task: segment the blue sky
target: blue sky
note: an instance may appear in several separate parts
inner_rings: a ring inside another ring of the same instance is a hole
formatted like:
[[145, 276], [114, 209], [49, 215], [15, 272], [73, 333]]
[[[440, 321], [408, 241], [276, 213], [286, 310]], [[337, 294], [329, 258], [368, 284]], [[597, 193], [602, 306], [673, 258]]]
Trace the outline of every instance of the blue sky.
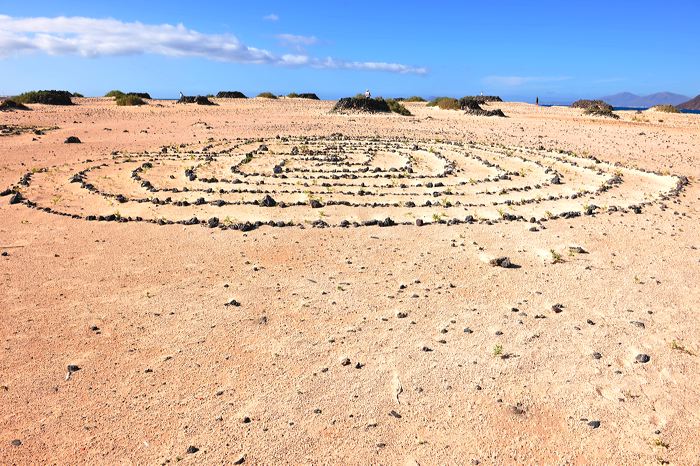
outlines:
[[254, 95], [260, 92], [315, 92], [325, 98], [335, 98], [371, 88], [374, 96], [497, 94], [511, 99], [557, 101], [578, 97], [595, 97], [625, 90], [641, 94], [667, 90], [693, 96], [700, 93], [700, 37], [697, 21], [700, 16], [700, 1], [515, 1], [332, 1], [170, 1], [150, 0], [110, 2], [74, 0], [0, 1], [0, 95], [41, 88], [61, 88], [98, 96], [111, 89], [148, 92], [157, 97], [176, 97], [180, 89], [187, 94], [204, 94], [236, 89]]

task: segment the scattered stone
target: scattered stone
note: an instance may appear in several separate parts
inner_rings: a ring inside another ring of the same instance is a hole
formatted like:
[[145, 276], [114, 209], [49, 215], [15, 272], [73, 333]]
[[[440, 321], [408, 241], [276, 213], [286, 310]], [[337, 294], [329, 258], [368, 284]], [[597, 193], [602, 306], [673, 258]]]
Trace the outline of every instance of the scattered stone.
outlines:
[[69, 144], [80, 144], [81, 142], [81, 141], [78, 137], [74, 136], [69, 136], [71, 137], [66, 138], [64, 142], [64, 143]]
[[635, 359], [636, 362], [643, 363], [648, 363], [650, 360], [651, 359], [649, 355], [645, 354], [638, 354]]
[[588, 422], [587, 425], [594, 429], [596, 429], [600, 427], [601, 422], [597, 420], [592, 420]]
[[408, 313], [403, 311], [397, 311], [396, 313], [396, 317], [400, 319], [402, 319], [408, 317]]
[[389, 413], [389, 415], [398, 419], [401, 419], [402, 417], [399, 413], [394, 410], [391, 410]]
[[492, 259], [489, 262], [490, 265], [496, 267], [508, 268], [512, 268], [514, 266], [513, 265], [508, 257], [505, 256]]
[[18, 439], [15, 439], [11, 441], [11, 445], [17, 447], [22, 445], [22, 441]]
[[199, 450], [199, 448], [191, 445], [191, 446], [188, 447], [186, 451], [187, 454], [193, 454], [198, 452]]
[[347, 358], [341, 358], [340, 363], [343, 366], [347, 366], [351, 364], [351, 363], [350, 359], [346, 357]]
[[242, 305], [237, 300], [233, 299], [230, 300], [230, 301], [225, 304], [225, 306], [230, 306], [239, 307]]
[[601, 359], [602, 357], [601, 353], [597, 352], [594, 352], [592, 356], [595, 359]]

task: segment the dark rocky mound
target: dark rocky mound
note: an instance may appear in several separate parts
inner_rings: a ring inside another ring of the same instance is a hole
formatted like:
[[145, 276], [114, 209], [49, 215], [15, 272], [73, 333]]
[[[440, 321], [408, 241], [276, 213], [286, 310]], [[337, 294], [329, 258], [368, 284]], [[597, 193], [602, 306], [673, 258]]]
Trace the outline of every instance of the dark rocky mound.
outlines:
[[314, 100], [320, 100], [320, 98], [314, 93], [301, 93], [299, 94], [295, 93], [291, 93], [287, 95], [287, 97], [292, 98], [298, 98]]
[[30, 110], [30, 108], [21, 103], [16, 102], [13, 100], [8, 100], [10, 99], [0, 102], [0, 111], [26, 110]]
[[571, 104], [572, 108], [592, 109], [599, 110], [608, 111], [612, 112], [613, 108], [611, 105], [601, 100], [592, 100], [582, 99], [578, 100]]
[[349, 111], [353, 112], [380, 113], [390, 113], [391, 109], [385, 100], [372, 98], [358, 97], [347, 97], [345, 98], [341, 98], [336, 104], [330, 112], [341, 113]]
[[248, 97], [241, 92], [237, 91], [221, 91], [216, 94], [217, 99], [218, 98], [237, 98], [244, 99]]
[[688, 101], [681, 104], [677, 105], [677, 108], [683, 110], [700, 110], [700, 95], [699, 95], [694, 98]]
[[481, 107], [478, 101], [467, 98], [462, 98], [460, 101], [461, 109], [465, 111], [466, 114], [477, 116], [485, 116], [490, 117], [492, 116], [505, 117], [505, 114], [500, 109], [490, 110], [485, 110]]
[[42, 90], [40, 91], [32, 91], [21, 94], [13, 99], [15, 101], [19, 103], [25, 103], [53, 105], [73, 105], [71, 98], [73, 94], [67, 91], [47, 90]]
[[74, 136], [69, 136], [64, 142], [64, 143], [69, 144], [80, 144], [81, 142], [81, 141], [78, 137]]
[[504, 101], [499, 97], [501, 96], [490, 96], [481, 95], [477, 96], [466, 96], [461, 99], [460, 98], [460, 103], [466, 100], [472, 100], [477, 102], [480, 104], [482, 104], [490, 102], [500, 102]]
[[200, 105], [211, 105], [209, 106], [218, 105], [211, 101], [205, 96], [182, 96], [177, 103], [181, 103], [186, 104], [192, 103]]

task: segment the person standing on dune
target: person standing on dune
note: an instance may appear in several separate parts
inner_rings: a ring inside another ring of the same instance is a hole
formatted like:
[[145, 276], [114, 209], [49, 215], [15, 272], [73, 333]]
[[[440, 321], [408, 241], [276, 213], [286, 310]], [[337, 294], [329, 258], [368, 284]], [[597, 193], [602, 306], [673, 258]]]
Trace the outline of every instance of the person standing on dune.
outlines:
[[364, 94], [367, 99], [371, 98], [371, 94], [369, 90], [370, 89], [367, 89]]

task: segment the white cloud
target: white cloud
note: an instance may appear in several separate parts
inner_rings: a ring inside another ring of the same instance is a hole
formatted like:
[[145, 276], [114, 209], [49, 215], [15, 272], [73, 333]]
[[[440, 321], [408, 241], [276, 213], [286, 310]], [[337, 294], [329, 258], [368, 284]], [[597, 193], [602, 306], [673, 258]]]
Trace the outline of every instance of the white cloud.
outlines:
[[498, 86], [511, 87], [518, 87], [529, 84], [547, 83], [565, 81], [571, 79], [570, 77], [562, 76], [557, 76], [547, 77], [541, 76], [537, 77], [533, 76], [488, 76], [482, 79], [484, 83]]
[[276, 14], [272, 13], [263, 17], [264, 20], [268, 21], [275, 22], [279, 20], [279, 16]]
[[[0, 58], [18, 54], [41, 53], [52, 55], [76, 55], [84, 57], [121, 56], [144, 54], [151, 54], [175, 57], [197, 57], [220, 61], [251, 64], [266, 64], [284, 66], [309, 66], [317, 68], [368, 70], [402, 73], [425, 74], [428, 69], [396, 63], [351, 62], [330, 58], [316, 58], [301, 54], [293, 55], [289, 54], [279, 55], [264, 49], [248, 46], [231, 34], [205, 34], [187, 28], [183, 25], [150, 25], [137, 22], [124, 22], [112, 19], [99, 19], [82, 17], [28, 18], [17, 18], [0, 15]], [[284, 35], [288, 41], [310, 45], [317, 40], [313, 37]]]
[[280, 42], [284, 46], [300, 49], [304, 47], [311, 46], [320, 42], [315, 36], [308, 36], [289, 34], [279, 34], [275, 36]]

